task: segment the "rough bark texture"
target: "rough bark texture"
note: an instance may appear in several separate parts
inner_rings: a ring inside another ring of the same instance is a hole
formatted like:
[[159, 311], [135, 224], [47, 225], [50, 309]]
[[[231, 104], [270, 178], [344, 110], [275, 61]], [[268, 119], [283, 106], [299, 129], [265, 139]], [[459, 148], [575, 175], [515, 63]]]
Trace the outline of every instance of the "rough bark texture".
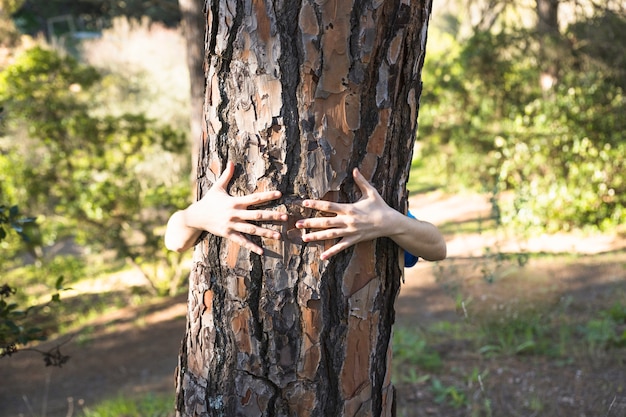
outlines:
[[203, 130], [202, 127], [205, 81], [203, 65], [205, 60], [205, 44], [206, 22], [203, 11], [204, 0], [179, 0], [179, 6], [181, 11], [183, 32], [185, 39], [187, 52], [186, 56], [190, 79], [190, 111], [191, 153], [192, 157], [191, 164], [192, 169], [191, 176], [192, 187], [195, 196], [197, 174], [196, 169], [198, 162], [198, 157]]
[[421, 86], [420, 76], [424, 55], [431, 0], [305, 0], [292, 2], [260, 0], [208, 0], [205, 7], [208, 22], [205, 108], [206, 132], [198, 170], [199, 196], [207, 191], [230, 159], [238, 166], [230, 191], [233, 196], [278, 188], [284, 196], [274, 207], [291, 215], [287, 226], [272, 226], [282, 229], [283, 241], [262, 240], [265, 254], [262, 258], [229, 241], [210, 236], [196, 247], [190, 282], [188, 325], [179, 360], [176, 407], [180, 416], [394, 416], [394, 391], [390, 382], [391, 336], [395, 302], [402, 274], [398, 248], [388, 238], [360, 244], [327, 261], [320, 261], [321, 244], [303, 244], [294, 223], [298, 218], [318, 214], [303, 212], [295, 203], [304, 197], [346, 202], [356, 201], [360, 197], [349, 173], [358, 166], [391, 206], [406, 211], [406, 181], [411, 160]]

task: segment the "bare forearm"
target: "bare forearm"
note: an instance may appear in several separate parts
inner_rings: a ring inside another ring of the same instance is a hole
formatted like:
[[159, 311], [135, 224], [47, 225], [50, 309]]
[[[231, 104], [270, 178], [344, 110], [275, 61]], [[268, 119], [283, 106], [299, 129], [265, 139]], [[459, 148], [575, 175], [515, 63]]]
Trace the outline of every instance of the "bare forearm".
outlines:
[[411, 218], [391, 209], [393, 212], [390, 216], [391, 224], [389, 237], [396, 243], [406, 251], [414, 255], [429, 261], [437, 261], [445, 259], [447, 252], [446, 244], [444, 239], [437, 227], [428, 222]]
[[183, 252], [193, 247], [201, 233], [201, 230], [189, 226], [186, 221], [185, 211], [181, 210], [174, 213], [168, 221], [164, 239], [167, 249], [179, 252]]

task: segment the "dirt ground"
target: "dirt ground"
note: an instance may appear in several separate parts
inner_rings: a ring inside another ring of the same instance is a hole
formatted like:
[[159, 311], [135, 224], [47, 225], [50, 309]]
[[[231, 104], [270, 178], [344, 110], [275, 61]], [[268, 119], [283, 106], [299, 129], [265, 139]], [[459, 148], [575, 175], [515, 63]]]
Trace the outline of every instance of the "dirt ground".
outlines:
[[[477, 312], [513, 304], [538, 303], [557, 303], [566, 299], [583, 313], [597, 307], [606, 306], [616, 295], [624, 298], [626, 291], [626, 240], [611, 236], [546, 236], [521, 242], [513, 238], [472, 233], [452, 234], [447, 235], [448, 259], [437, 266], [424, 262], [408, 270], [397, 304], [397, 326], [406, 329], [412, 326], [422, 328], [437, 322], [460, 323], [467, 319], [464, 300]], [[39, 354], [26, 352], [0, 360], [0, 417], [50, 417], [77, 416], [81, 409], [121, 394], [172, 393], [178, 349], [184, 332], [186, 299], [181, 296], [146, 306], [123, 308], [89, 323], [89, 332], [65, 341], [62, 350], [72, 359], [61, 368], [44, 368]], [[437, 374], [443, 387], [461, 387], [467, 397], [462, 406], [455, 407], [450, 401], [441, 402], [432, 388], [432, 379], [397, 383], [398, 416], [471, 416], [626, 417], [626, 352], [622, 349], [588, 355], [589, 359], [572, 362], [551, 360], [538, 356], [487, 357], [467, 348], [461, 341], [435, 346], [444, 363], [444, 369]], [[441, 225], [451, 221], [460, 223], [488, 215], [490, 207], [484, 196], [460, 196], [448, 198], [433, 194], [411, 201], [412, 210], [420, 217]], [[495, 267], [485, 260], [486, 248], [517, 252], [521, 247], [530, 252], [576, 252], [582, 255], [564, 261], [561, 257], [534, 258], [523, 268], [506, 264]], [[491, 285], [484, 278], [486, 268], [490, 268], [499, 285]], [[41, 347], [52, 346], [60, 341], [49, 341]]]

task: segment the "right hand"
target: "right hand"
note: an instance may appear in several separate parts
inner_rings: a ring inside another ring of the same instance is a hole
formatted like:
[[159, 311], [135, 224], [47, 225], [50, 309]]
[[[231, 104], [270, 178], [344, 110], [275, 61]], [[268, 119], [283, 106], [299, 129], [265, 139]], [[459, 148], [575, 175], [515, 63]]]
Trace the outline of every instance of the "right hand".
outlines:
[[257, 192], [249, 195], [234, 197], [228, 194], [227, 187], [234, 173], [234, 164], [229, 161], [224, 171], [205, 196], [184, 210], [186, 226], [200, 230], [207, 231], [215, 235], [227, 238], [244, 247], [260, 255], [264, 252], [262, 248], [252, 242], [244, 235], [253, 235], [267, 238], [280, 239], [281, 235], [278, 231], [267, 229], [250, 223], [251, 221], [260, 222], [282, 222], [287, 221], [287, 214], [269, 210], [249, 210], [248, 207], [279, 199], [281, 195], [280, 191]]

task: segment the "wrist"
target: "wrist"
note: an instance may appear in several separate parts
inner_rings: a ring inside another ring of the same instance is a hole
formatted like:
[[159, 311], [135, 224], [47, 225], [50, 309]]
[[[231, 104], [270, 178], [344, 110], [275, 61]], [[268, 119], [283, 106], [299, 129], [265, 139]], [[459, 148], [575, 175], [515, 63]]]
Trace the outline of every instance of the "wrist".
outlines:
[[191, 205], [185, 209], [180, 211], [180, 217], [181, 225], [188, 229], [199, 230], [195, 225], [193, 221], [194, 216], [193, 215], [193, 204]]
[[410, 225], [406, 223], [409, 219], [407, 216], [394, 209], [390, 207], [387, 214], [386, 213], [386, 217], [388, 224], [388, 237], [392, 238], [400, 236], [408, 231]]

